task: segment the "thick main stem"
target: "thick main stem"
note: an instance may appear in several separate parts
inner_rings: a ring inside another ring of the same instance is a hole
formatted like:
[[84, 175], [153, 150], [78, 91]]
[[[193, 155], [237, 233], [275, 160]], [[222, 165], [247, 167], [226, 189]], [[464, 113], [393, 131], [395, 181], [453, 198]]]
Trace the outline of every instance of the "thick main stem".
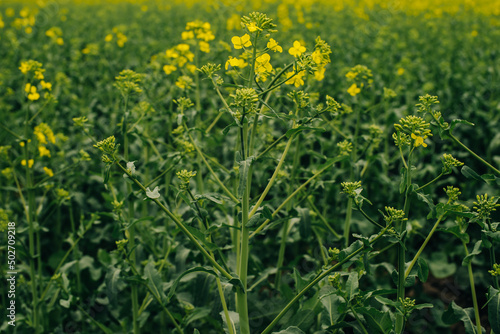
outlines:
[[[249, 178], [247, 177], [247, 183], [243, 193], [243, 197], [241, 202], [242, 206], [241, 240], [240, 243], [241, 246], [239, 266], [238, 271], [238, 275], [242, 283], [244, 290], [240, 289], [237, 290], [237, 310], [239, 315], [241, 334], [250, 334], [248, 314], [247, 292], [246, 294], [247, 286], [247, 274], [248, 268], [249, 246], [249, 229], [247, 225], [249, 214], [249, 197], [250, 185], [248, 184]], [[241, 136], [242, 145], [246, 146], [247, 142], [248, 128], [248, 123], [245, 122], [242, 129]], [[244, 150], [248, 153], [248, 149]]]
[[[479, 310], [476, 294], [473, 274], [472, 267], [472, 261], [469, 261], [467, 266], [468, 268], [468, 274], [471, 288], [471, 292], [473, 301], [474, 312], [475, 316], [476, 328], [478, 334], [482, 334], [481, 326]], [[469, 252], [467, 246], [465, 242], [462, 242], [463, 245], [465, 250], [466, 256], [468, 256]]]

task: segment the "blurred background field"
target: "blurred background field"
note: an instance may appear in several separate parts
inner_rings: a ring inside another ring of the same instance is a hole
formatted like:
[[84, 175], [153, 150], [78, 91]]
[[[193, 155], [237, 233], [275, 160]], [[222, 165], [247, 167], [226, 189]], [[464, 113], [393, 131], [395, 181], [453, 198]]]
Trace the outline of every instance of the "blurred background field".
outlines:
[[[454, 1], [450, 0], [420, 1], [316, 1], [310, 0], [208, 1], [30, 1], [2, 0], [0, 4], [0, 124], [0, 146], [11, 146], [9, 157], [0, 159], [0, 207], [12, 221], [19, 222], [19, 238], [25, 238], [24, 213], [11, 169], [21, 168], [23, 157], [18, 138], [8, 131], [23, 134], [26, 107], [38, 114], [31, 125], [47, 124], [57, 139], [48, 146], [51, 152], [48, 156], [34, 152], [34, 176], [37, 182], [37, 213], [39, 217], [41, 261], [39, 277], [47, 282], [70, 244], [76, 239], [79, 222], [97, 220], [92, 214], [99, 214], [99, 223], [81, 242], [72, 259], [80, 264], [78, 276], [70, 266], [66, 271], [82, 308], [107, 303], [104, 282], [107, 267], [113, 262], [105, 253], [113, 250], [123, 233], [114, 222], [112, 201], [116, 200], [103, 185], [103, 165], [92, 141], [75, 125], [74, 118], [87, 117], [90, 132], [98, 140], [119, 132], [122, 122], [120, 93], [114, 85], [116, 76], [125, 68], [144, 74], [145, 93], [134, 112], [136, 123], [130, 153], [142, 168], [144, 177], [154, 178], [160, 171], [172, 166], [180, 151], [184, 157], [182, 164], [202, 169], [194, 155], [173, 137], [177, 119], [175, 99], [188, 95], [195, 103], [197, 128], [207, 129], [223, 106], [216, 98], [210, 83], [194, 70], [209, 62], [224, 65], [232, 51], [230, 41], [233, 36], [242, 34], [240, 18], [252, 11], [264, 12], [279, 26], [275, 38], [285, 51], [272, 57], [276, 67], [286, 62], [287, 51], [296, 39], [311, 48], [318, 35], [332, 48], [331, 61], [320, 81], [310, 76], [302, 88], [318, 101], [328, 94], [340, 102], [371, 111], [364, 116], [363, 130], [368, 133], [370, 124], [376, 124], [383, 132], [380, 150], [373, 153], [373, 168], [367, 169], [365, 190], [376, 209], [398, 201], [399, 165], [390, 165], [398, 159], [392, 146], [393, 124], [413, 111], [420, 95], [438, 95], [444, 119], [466, 119], [476, 126], [458, 126], [455, 133], [467, 145], [497, 167], [500, 162], [500, 1]], [[431, 269], [434, 279], [409, 293], [422, 295], [423, 302], [436, 302], [436, 311], [418, 315], [407, 327], [412, 334], [425, 330], [430, 333], [461, 332], [460, 326], [452, 330], [439, 320], [448, 300], [443, 300], [443, 290], [451, 291], [457, 302], [471, 306], [462, 268], [438, 265], [452, 262], [461, 256], [447, 236], [442, 234], [433, 241], [428, 254], [435, 253]], [[330, 173], [323, 183], [314, 185], [317, 206], [330, 208], [323, 213], [335, 222], [340, 233], [344, 214], [345, 198], [340, 197], [339, 184], [348, 177], [349, 171], [339, 169]], [[79, 308], [60, 306], [57, 298], [71, 298], [51, 292], [54, 299], [47, 308], [46, 328], [55, 328], [54, 333], [65, 333], [64, 326], [70, 323], [90, 333], [95, 327]], [[231, 118], [224, 114], [213, 130], [214, 135], [202, 144], [228, 176], [234, 166], [232, 151], [221, 150], [236, 137], [222, 135], [222, 130], [231, 123]], [[31, 59], [42, 63], [44, 80], [52, 85], [45, 100], [26, 105], [26, 78], [20, 69], [22, 62]], [[422, 184], [440, 172], [440, 153], [457, 149], [436, 136], [416, 163], [421, 171]], [[321, 159], [335, 151], [340, 137], [334, 130], [320, 135], [321, 145], [304, 143], [303, 170], [314, 169]], [[451, 183], [461, 187], [463, 198], [472, 201], [478, 193], [489, 191], [498, 195], [498, 189], [482, 183], [473, 185], [460, 174], [445, 178], [432, 196], [442, 196], [441, 187]], [[358, 63], [372, 70], [373, 83], [354, 99], [347, 91], [350, 85], [344, 75]], [[27, 265], [18, 260], [26, 278], [18, 280], [20, 294], [19, 333], [28, 333], [29, 303]], [[208, 23], [215, 39], [208, 40], [208, 49], [183, 37], [187, 24], [197, 20]], [[308, 241], [297, 232], [290, 237], [294, 247], [288, 255], [290, 262], [302, 264], [314, 261]], [[141, 252], [161, 257], [156, 234], [163, 235], [165, 231], [155, 226], [153, 221], [143, 223], [153, 231], [141, 235], [144, 246]], [[193, 53], [186, 63], [170, 71], [165, 53], [187, 43]], [[95, 317], [112, 328], [120, 328], [119, 320], [128, 310], [121, 305], [115, 310], [100, 311]], [[273, 258], [273, 246], [266, 238], [257, 240], [263, 256], [255, 260], [254, 267], [264, 270], [263, 263]], [[489, 171], [462, 151], [455, 156], [482, 175]], [[277, 111], [288, 112], [290, 105], [284, 92], [272, 97]], [[486, 263], [475, 263], [484, 270], [477, 279], [482, 303], [487, 284]], [[354, 119], [330, 121], [339, 129], [354, 128]], [[192, 320], [200, 328], [212, 328], [213, 322], [201, 316]], [[173, 198], [176, 191], [168, 188], [176, 172], [166, 173], [163, 185]], [[423, 214], [413, 221], [416, 230], [429, 227]], [[355, 216], [353, 230], [358, 233], [366, 227], [361, 218]], [[279, 125], [269, 127], [269, 136], [276, 138], [282, 134]], [[145, 205], [137, 209], [146, 216], [157, 214]], [[180, 304], [174, 311], [183, 315], [190, 306]], [[269, 175], [256, 173], [255, 182], [265, 182]], [[178, 248], [176, 261], [189, 265]], [[183, 77], [191, 78], [191, 89], [182, 86]], [[425, 212], [426, 204], [415, 204], [415, 212]], [[2, 286], [0, 292], [3, 306], [6, 294]], [[178, 203], [179, 216], [187, 212]], [[255, 321], [269, 322], [265, 314]], [[225, 73], [224, 78], [230, 81], [234, 74]], [[423, 241], [416, 237], [414, 249]], [[149, 328], [144, 315], [144, 328]]]

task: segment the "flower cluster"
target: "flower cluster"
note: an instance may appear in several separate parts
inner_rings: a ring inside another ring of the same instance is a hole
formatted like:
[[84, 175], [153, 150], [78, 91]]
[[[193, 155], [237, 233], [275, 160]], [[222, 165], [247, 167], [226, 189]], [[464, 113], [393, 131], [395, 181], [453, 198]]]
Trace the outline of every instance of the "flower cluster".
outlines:
[[181, 43], [167, 50], [166, 51], [163, 57], [167, 64], [163, 66], [164, 73], [168, 75], [181, 68], [186, 68], [190, 73], [194, 73], [196, 66], [192, 63], [194, 60], [194, 53], [190, 51], [190, 45], [185, 43]]
[[197, 19], [196, 21], [188, 22], [184, 32], [182, 32], [181, 36], [183, 40], [197, 42], [199, 48], [201, 52], [208, 53], [210, 52], [210, 46], [208, 42], [214, 40], [215, 37], [211, 29], [210, 23], [201, 21]]
[[62, 32], [61, 28], [57, 27], [53, 27], [46, 31], [45, 35], [51, 39], [55, 44], [60, 45], [64, 45], [64, 41], [62, 37]]
[[373, 81], [372, 77], [372, 73], [370, 69], [363, 65], [356, 65], [349, 70], [346, 75], [345, 75], [349, 82], [353, 82], [347, 91], [351, 96], [355, 96], [360, 93], [362, 88], [370, 86]]
[[115, 77], [116, 81], [114, 86], [119, 89], [120, 93], [124, 96], [128, 96], [129, 94], [136, 93], [141, 93], [143, 88], [139, 85], [142, 81], [143, 75], [128, 69], [120, 71], [119, 76]]
[[192, 171], [183, 170], [176, 172], [176, 176], [181, 180], [181, 183], [180, 188], [186, 190], [184, 189], [188, 189], [190, 181], [190, 179], [196, 176], [197, 172], [196, 171]]
[[450, 174], [452, 171], [452, 167], [459, 167], [464, 165], [464, 163], [460, 161], [455, 158], [450, 154], [448, 154], [444, 153], [441, 159], [443, 164], [442, 173], [445, 174]]
[[353, 182], [342, 182], [341, 185], [342, 189], [342, 193], [344, 193], [348, 195], [350, 197], [354, 197], [359, 194], [362, 190], [361, 181], [357, 181]]
[[26, 76], [28, 81], [24, 87], [25, 94], [29, 101], [34, 101], [39, 100], [41, 96], [40, 97], [39, 88], [46, 91], [44, 98], [48, 100], [53, 99], [53, 96], [49, 93], [52, 89], [52, 84], [43, 80], [45, 79], [44, 75], [45, 69], [42, 68], [42, 64], [36, 61], [32, 60], [28, 60], [26, 61], [22, 61], [19, 70]]
[[112, 42], [115, 38], [117, 45], [121, 48], [123, 48], [128, 39], [124, 33], [122, 31], [122, 27], [115, 27], [112, 29], [112, 33], [107, 34], [104, 39], [107, 43], [108, 43]]
[[387, 207], [386, 205], [385, 210], [387, 214], [387, 215], [383, 214], [384, 219], [388, 225], [400, 220], [406, 221], [405, 214], [403, 210], [396, 209], [392, 207]]
[[427, 147], [427, 145], [424, 141], [427, 137], [432, 136], [430, 128], [430, 123], [425, 122], [423, 118], [416, 116], [410, 115], [400, 120], [399, 124], [393, 124], [397, 132], [392, 135], [395, 142], [398, 147], [406, 146], [410, 145], [412, 138], [413, 140], [413, 147], [424, 146], [422, 147]]
[[477, 195], [476, 197], [477, 201], [474, 201], [473, 204], [474, 204], [473, 208], [478, 214], [479, 218], [484, 219], [489, 219], [491, 214], [491, 212], [496, 211], [496, 207], [500, 207], [500, 204], [497, 203], [499, 199], [499, 197], [494, 197], [488, 198], [488, 194], [483, 194], [485, 195]]

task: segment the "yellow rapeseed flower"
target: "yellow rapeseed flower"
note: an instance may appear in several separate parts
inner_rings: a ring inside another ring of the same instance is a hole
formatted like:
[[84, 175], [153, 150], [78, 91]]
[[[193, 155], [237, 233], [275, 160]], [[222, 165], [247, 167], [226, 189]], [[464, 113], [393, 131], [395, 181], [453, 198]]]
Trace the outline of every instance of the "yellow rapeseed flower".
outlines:
[[106, 35], [104, 40], [107, 42], [111, 42], [113, 39], [113, 35], [111, 34], [107, 34], [109, 35]]
[[293, 85], [296, 87], [298, 87], [305, 84], [303, 78], [305, 74], [305, 71], [302, 71], [297, 74], [298, 75], [293, 76], [294, 74], [294, 72], [288, 72], [287, 74], [287, 78], [291, 78], [285, 82], [287, 83], [285, 84]]
[[266, 53], [256, 58], [255, 71], [257, 73], [271, 72], [272, 70], [272, 66], [270, 63], [270, 55]]
[[201, 52], [208, 53], [210, 52], [210, 47], [208, 43], [204, 41], [199, 41], [199, 47]]
[[51, 156], [51, 154], [49, 150], [44, 146], [38, 146], [39, 152], [40, 157], [46, 156], [50, 158]]
[[245, 67], [248, 65], [243, 59], [235, 58], [231, 56], [228, 57], [230, 58], [226, 61], [225, 65], [225, 69], [228, 70], [229, 66], [234, 67], [244, 68]]
[[54, 175], [53, 170], [49, 168], [45, 167], [43, 167], [44, 172], [50, 177], [53, 177]]
[[242, 49], [242, 48], [251, 46], [252, 44], [250, 40], [250, 36], [247, 34], [244, 35], [240, 37], [238, 36], [233, 36], [231, 40], [231, 41], [233, 44], [235, 49]]
[[295, 57], [297, 57], [299, 56], [306, 51], [306, 49], [304, 45], [303, 47], [299, 41], [294, 41], [293, 46], [293, 47], [289, 49], [289, 54]]
[[194, 32], [192, 31], [185, 31], [181, 33], [181, 36], [182, 40], [187, 40], [194, 39]]
[[52, 87], [52, 84], [48, 82], [45, 82], [43, 79], [40, 83], [42, 87], [42, 89], [45, 89], [51, 91]]
[[258, 30], [262, 31], [260, 30], [263, 30], [257, 26], [255, 22], [251, 22], [251, 23], [246, 25], [247, 28], [249, 32], [254, 32]]
[[[33, 164], [34, 164], [34, 160], [33, 159], [29, 159], [28, 162], [28, 167], [31, 168], [32, 168]], [[23, 166], [26, 166], [26, 161], [24, 158], [21, 162], [22, 167]]]
[[397, 69], [397, 75], [400, 76], [404, 74], [405, 72], [404, 68], [401, 68], [401, 67]]
[[423, 136], [418, 136], [413, 133], [411, 134], [411, 138], [415, 140], [414, 145], [416, 147], [422, 145], [424, 148], [428, 146], [424, 141], [427, 137], [428, 136], [421, 137]]
[[37, 92], [37, 88], [29, 83], [27, 83], [25, 87], [25, 92], [28, 93], [28, 99], [32, 101], [38, 100], [40, 98], [40, 94]]
[[272, 38], [270, 38], [269, 42], [267, 44], [267, 48], [275, 52], [280, 52], [280, 54], [283, 50], [282, 47], [278, 45], [277, 41]]
[[354, 83], [354, 84], [351, 85], [347, 91], [351, 96], [355, 96], [361, 92], [361, 89], [357, 86], [358, 85]]
[[164, 72], [168, 75], [177, 70], [177, 67], [173, 65], [167, 65], [163, 66], [163, 68]]

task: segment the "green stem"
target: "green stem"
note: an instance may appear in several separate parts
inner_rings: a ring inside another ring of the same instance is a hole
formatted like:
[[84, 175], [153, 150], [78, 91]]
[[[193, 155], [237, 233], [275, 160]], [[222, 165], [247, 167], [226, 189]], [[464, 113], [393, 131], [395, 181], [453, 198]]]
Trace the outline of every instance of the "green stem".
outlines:
[[38, 233], [35, 229], [34, 225], [35, 213], [35, 195], [33, 187], [33, 178], [29, 164], [29, 130], [29, 106], [26, 106], [24, 134], [25, 138], [24, 144], [24, 157], [26, 164], [25, 168], [26, 180], [26, 187], [28, 194], [28, 204], [27, 215], [29, 242], [29, 255], [30, 275], [32, 291], [33, 322], [33, 326], [36, 334], [40, 333], [39, 322], [39, 304], [37, 286], [38, 280], [36, 276], [35, 261], [35, 238]]
[[[281, 209], [296, 195], [308, 184], [311, 182], [332, 166], [337, 162], [341, 160], [341, 158], [336, 158], [331, 161], [325, 165], [322, 169], [318, 171], [311, 177], [300, 186], [290, 195], [285, 200], [272, 214], [273, 219]], [[251, 239], [253, 237], [261, 231], [269, 224], [271, 220], [269, 219], [268, 219], [262, 223], [250, 236]]]
[[452, 140], [457, 144], [467, 151], [472, 155], [478, 160], [491, 169], [497, 174], [500, 175], [500, 170], [494, 167], [486, 161], [479, 156], [465, 145], [461, 142], [449, 131], [449, 135]]
[[268, 193], [273, 185], [279, 173], [287, 155], [291, 145], [292, 141], [293, 140], [295, 136], [294, 135], [289, 138], [289, 139], [283, 153], [275, 170], [272, 176], [257, 202], [252, 210], [249, 214], [249, 218], [251, 218], [257, 211]]
[[[479, 309], [476, 295], [475, 286], [472, 268], [472, 261], [468, 261], [468, 274], [471, 287], [471, 291], [475, 316], [476, 328], [478, 334], [481, 334], [482, 332], [481, 326]], [[462, 241], [465, 251], [467, 257], [469, 253], [466, 243]]]
[[[184, 333], [182, 329], [179, 325], [175, 319], [165, 306], [161, 300], [161, 297], [155, 293], [153, 289], [147, 284], [143, 284], [148, 290], [150, 293], [156, 300], [173, 323], [177, 330], [182, 334]], [[133, 260], [130, 260], [127, 256], [125, 250], [123, 250], [124, 256], [127, 261], [131, 267], [135, 275], [140, 276], [141, 276], [136, 267]]]
[[[239, 314], [241, 334], [250, 334], [248, 311], [247, 292], [246, 294], [247, 286], [247, 278], [249, 251], [249, 229], [247, 225], [249, 217], [249, 198], [250, 186], [248, 183], [249, 180], [247, 176], [247, 183], [244, 193], [243, 191], [242, 206], [241, 240], [240, 245], [241, 249], [240, 254], [240, 258], [238, 271], [238, 275], [243, 285], [244, 290], [240, 289], [237, 290], [237, 310]], [[246, 147], [248, 131], [248, 123], [244, 122], [242, 128], [241, 141]], [[247, 158], [244, 155], [243, 158]]]
[[[235, 203], [239, 203], [240, 202], [225, 186], [215, 173], [206, 159], [203, 153], [200, 149], [196, 144], [193, 138], [189, 132], [188, 130], [187, 132], [188, 136], [195, 149], [205, 165], [210, 172], [211, 174], [222, 189]], [[184, 126], [187, 131], [187, 127], [184, 121]]]
[[367, 330], [366, 329], [362, 323], [361, 320], [356, 312], [352, 306], [351, 305], [350, 309], [361, 327], [361, 328], [363, 332], [363, 333], [368, 334]]
[[406, 271], [404, 277], [406, 279], [414, 266], [419, 257], [434, 233], [438, 226], [446, 214], [442, 214], [437, 220], [433, 227], [428, 235], [420, 248], [414, 257]]
[[[360, 248], [349, 255], [344, 259], [340, 261], [327, 270], [320, 274], [297, 294], [282, 310], [275, 318], [266, 328], [261, 334], [266, 334], [270, 333], [272, 329], [279, 321], [290, 309], [303, 295], [333, 271], [340, 267], [362, 251], [363, 251], [365, 247], [363, 244]], [[387, 230], [390, 226], [389, 224], [384, 230], [380, 232], [378, 236], [368, 243], [371, 245], [378, 241]]]
[[415, 191], [419, 191], [425, 188], [434, 183], [441, 178], [444, 174], [441, 172], [436, 178], [424, 185], [415, 190]]
[[335, 237], [339, 239], [341, 237], [330, 225], [322, 213], [320, 213], [318, 209], [309, 196], [307, 198], [308, 203], [312, 209], [320, 219], [326, 227]]
[[[189, 231], [181, 221], [163, 204], [159, 200], [155, 198], [149, 199], [154, 202], [169, 218], [173, 220], [176, 225], [188, 238], [202, 254], [215, 268], [221, 272], [221, 274], [229, 280], [234, 278], [212, 257], [209, 254], [203, 247]], [[116, 165], [142, 190], [145, 195], [147, 191], [146, 188], [124, 167], [116, 160]]]

